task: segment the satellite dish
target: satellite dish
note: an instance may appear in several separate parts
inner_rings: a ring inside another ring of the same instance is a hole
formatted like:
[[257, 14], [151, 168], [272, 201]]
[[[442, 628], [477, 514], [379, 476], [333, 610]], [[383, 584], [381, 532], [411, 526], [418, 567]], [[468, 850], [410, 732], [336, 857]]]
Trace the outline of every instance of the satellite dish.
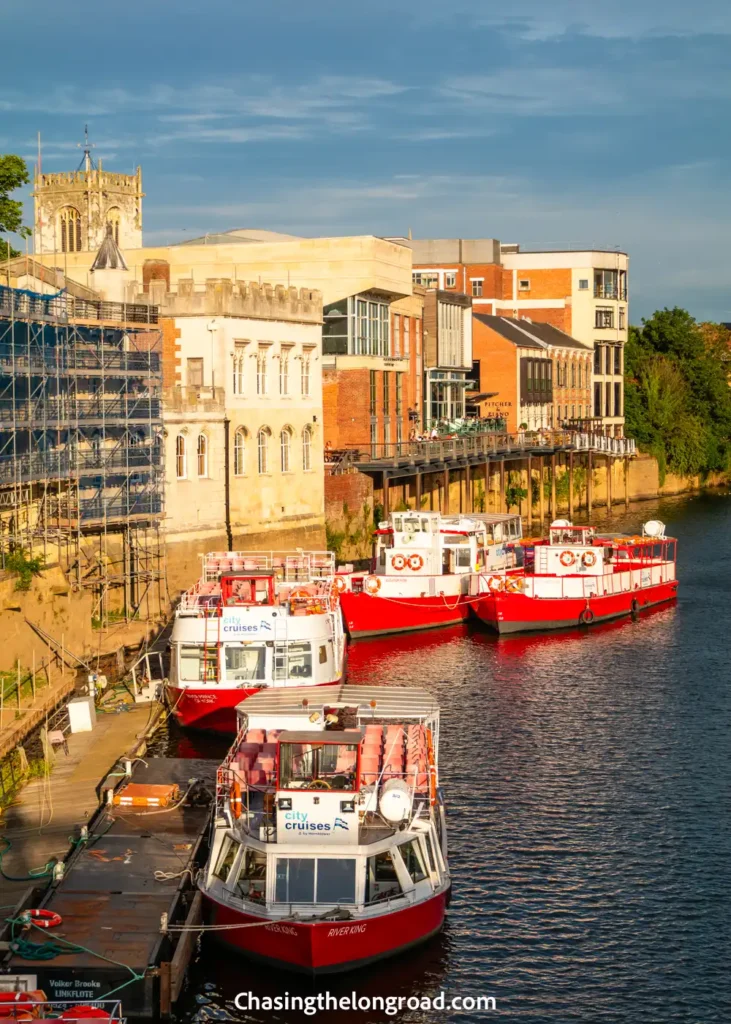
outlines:
[[387, 781], [382, 788], [378, 806], [382, 817], [391, 824], [399, 824], [406, 820], [411, 810], [411, 796], [409, 786], [404, 779], [394, 778]]
[[550, 528], [564, 528], [571, 527], [572, 525], [571, 521], [567, 519], [557, 519], [550, 523]]
[[651, 520], [643, 525], [643, 535], [653, 538], [662, 538], [665, 534], [665, 524], [657, 520]]

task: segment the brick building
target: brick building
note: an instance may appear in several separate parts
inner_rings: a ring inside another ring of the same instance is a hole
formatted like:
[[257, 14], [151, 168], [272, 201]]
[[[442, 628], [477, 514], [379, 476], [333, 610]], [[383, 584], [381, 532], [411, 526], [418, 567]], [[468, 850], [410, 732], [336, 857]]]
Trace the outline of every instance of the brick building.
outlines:
[[472, 300], [464, 294], [435, 288], [427, 288], [424, 299], [424, 405], [423, 426], [427, 428], [461, 419], [465, 416], [465, 392], [468, 386], [472, 367]]
[[581, 419], [591, 400], [591, 379], [592, 349], [550, 325], [478, 313], [473, 316], [473, 365], [472, 381], [475, 392], [488, 396], [478, 400], [481, 417], [497, 416], [505, 419], [508, 432], [515, 433], [524, 424], [530, 429], [558, 427], [569, 421]]

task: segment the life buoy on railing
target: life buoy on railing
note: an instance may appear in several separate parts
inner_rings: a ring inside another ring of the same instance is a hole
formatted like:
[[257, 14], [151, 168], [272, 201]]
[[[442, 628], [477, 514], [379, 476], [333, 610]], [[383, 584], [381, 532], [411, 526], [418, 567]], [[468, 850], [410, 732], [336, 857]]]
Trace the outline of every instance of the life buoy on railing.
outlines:
[[230, 801], [231, 811], [234, 819], [240, 819], [242, 812], [242, 792], [240, 782], [235, 778], [231, 786], [230, 797]]
[[596, 565], [597, 559], [596, 553], [592, 551], [588, 551], [583, 554], [582, 561], [583, 565], [588, 568]]
[[39, 1012], [39, 1006], [47, 1001], [46, 993], [40, 990], [0, 992], [0, 1018], [11, 1018], [28, 1021], [41, 1018], [43, 1014]]
[[404, 569], [406, 565], [406, 558], [400, 554], [396, 554], [392, 560], [392, 565], [395, 570], [400, 571]]
[[502, 577], [495, 575], [493, 575], [488, 578], [487, 584], [488, 590], [493, 593], [496, 593], [504, 589], [504, 581]]
[[371, 575], [367, 577], [364, 582], [364, 589], [369, 595], [374, 596], [381, 589], [381, 582], [379, 577]]
[[72, 1006], [62, 1012], [60, 1020], [73, 1021], [84, 1019], [91, 1019], [111, 1021], [111, 1014], [99, 1007], [92, 1006], [88, 1004]]
[[566, 550], [561, 553], [560, 557], [560, 561], [561, 565], [567, 568], [573, 566], [576, 560], [574, 553], [571, 551]]
[[408, 560], [409, 568], [413, 571], [417, 571], [421, 569], [424, 565], [424, 561], [421, 555], [415, 553], [410, 556]]
[[38, 927], [43, 928], [49, 928], [56, 927], [62, 924], [62, 917], [58, 913], [44, 909], [32, 909], [27, 911], [22, 915], [23, 919], [33, 923]]
[[519, 577], [506, 577], [506, 591], [513, 593], [517, 593], [523, 591], [523, 580]]
[[581, 613], [579, 617], [579, 623], [582, 625], [587, 625], [592, 623], [595, 619], [595, 615], [591, 608], [587, 606]]
[[334, 580], [333, 586], [335, 591], [337, 595], [344, 593], [347, 589], [347, 584], [343, 577], [337, 575]]
[[311, 595], [308, 591], [303, 588], [295, 588], [290, 595], [290, 602], [296, 602], [305, 601], [309, 599]]

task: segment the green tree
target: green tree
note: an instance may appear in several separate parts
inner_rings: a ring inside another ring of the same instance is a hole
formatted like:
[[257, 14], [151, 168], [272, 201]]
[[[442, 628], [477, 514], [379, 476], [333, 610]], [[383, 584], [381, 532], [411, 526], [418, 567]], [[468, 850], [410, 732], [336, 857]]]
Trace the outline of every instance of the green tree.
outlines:
[[[11, 154], [0, 155], [0, 233], [15, 233], [22, 237], [28, 237], [31, 232], [22, 222], [22, 202], [10, 198], [10, 194], [22, 186], [29, 183], [29, 173], [25, 161], [19, 156]], [[18, 251], [13, 248], [7, 240], [0, 238], [0, 259], [6, 259], [18, 255]]]

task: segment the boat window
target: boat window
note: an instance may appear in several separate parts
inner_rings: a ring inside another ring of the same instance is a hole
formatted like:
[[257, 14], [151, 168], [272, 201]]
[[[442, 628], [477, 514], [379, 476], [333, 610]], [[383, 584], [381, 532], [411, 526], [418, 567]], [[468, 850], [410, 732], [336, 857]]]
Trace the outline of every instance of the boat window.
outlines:
[[398, 896], [403, 892], [399, 882], [391, 853], [387, 851], [368, 858], [366, 870], [366, 892], [365, 896], [366, 904]]
[[420, 532], [420, 522], [418, 518], [413, 517], [409, 517], [404, 520], [404, 531], [413, 533]]
[[492, 544], [494, 539], [493, 534], [493, 524], [486, 524], [485, 529], [485, 544]]
[[214, 870], [214, 875], [226, 883], [239, 848], [238, 844], [229, 839], [225, 839]]
[[316, 899], [318, 903], [351, 904], [355, 902], [355, 858], [317, 858], [317, 870]]
[[438, 870], [437, 867], [432, 844], [432, 837], [427, 833], [424, 837], [428, 858], [431, 869], [432, 872], [436, 874]]
[[494, 538], [495, 542], [500, 543], [503, 539], [503, 525], [500, 523], [494, 525]]
[[314, 903], [315, 879], [315, 862], [313, 858], [277, 858], [275, 896], [276, 902], [291, 903]]
[[399, 517], [394, 517], [393, 523], [393, 527], [394, 531], [401, 532], [402, 530], [402, 519], [399, 515]]
[[352, 744], [336, 743], [313, 744], [309, 743], [280, 743], [280, 770], [279, 787], [295, 789], [352, 790], [355, 785], [355, 774], [358, 746], [357, 742]]
[[327, 649], [326, 645], [319, 645], [319, 664], [327, 664]]
[[292, 643], [275, 647], [274, 658], [274, 679], [279, 680], [291, 678], [305, 679], [312, 677], [312, 659], [311, 646], [309, 642], [303, 643]]
[[266, 902], [266, 871], [267, 859], [265, 853], [255, 850], [247, 849], [244, 854], [243, 862], [238, 877], [236, 886], [238, 895], [242, 898], [259, 902]]
[[457, 556], [457, 566], [462, 568], [466, 567], [469, 568], [471, 564], [471, 553], [469, 549], [461, 549], [456, 552]]
[[465, 545], [469, 543], [469, 539], [467, 536], [455, 534], [450, 534], [445, 536], [444, 540], [445, 544], [451, 545]]
[[386, 555], [386, 551], [385, 547], [381, 547], [379, 553], [379, 564], [381, 567], [385, 567]]
[[413, 839], [407, 843], [403, 844], [398, 847], [408, 873], [414, 883], [424, 880], [427, 876], [417, 844]]
[[226, 677], [228, 681], [265, 679], [265, 646], [247, 646], [237, 647], [226, 645], [225, 650]]
[[518, 525], [515, 520], [511, 520], [508, 524], [508, 533], [509, 537], [513, 538], [517, 538], [519, 535]]
[[206, 647], [189, 645], [182, 645], [180, 651], [180, 681], [192, 682], [217, 681], [218, 677], [218, 649], [215, 645]]

